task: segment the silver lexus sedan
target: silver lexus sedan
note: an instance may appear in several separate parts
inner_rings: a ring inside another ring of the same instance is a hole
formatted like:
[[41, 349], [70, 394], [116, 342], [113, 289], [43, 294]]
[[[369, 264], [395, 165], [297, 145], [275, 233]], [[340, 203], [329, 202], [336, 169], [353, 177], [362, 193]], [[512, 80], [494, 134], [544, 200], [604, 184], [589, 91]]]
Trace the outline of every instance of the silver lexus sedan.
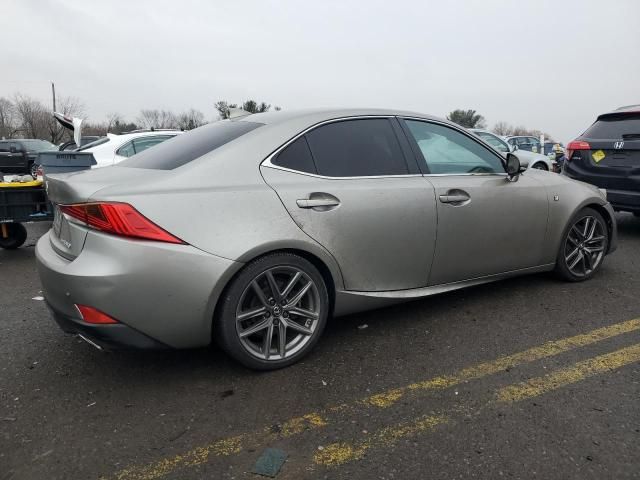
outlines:
[[37, 262], [46, 301], [60, 327], [99, 347], [182, 348], [205, 346], [215, 340], [228, 354], [248, 367], [267, 370], [290, 365], [309, 353], [321, 336], [328, 318], [523, 274], [554, 270], [567, 281], [581, 281], [593, 276], [616, 245], [616, 224], [605, 191], [558, 175], [523, 168], [515, 153], [502, 154], [471, 133], [447, 121], [418, 113], [370, 109], [362, 110], [318, 110], [264, 113], [209, 124], [163, 143], [109, 168], [47, 177], [48, 194], [55, 207], [54, 227], [37, 242]]

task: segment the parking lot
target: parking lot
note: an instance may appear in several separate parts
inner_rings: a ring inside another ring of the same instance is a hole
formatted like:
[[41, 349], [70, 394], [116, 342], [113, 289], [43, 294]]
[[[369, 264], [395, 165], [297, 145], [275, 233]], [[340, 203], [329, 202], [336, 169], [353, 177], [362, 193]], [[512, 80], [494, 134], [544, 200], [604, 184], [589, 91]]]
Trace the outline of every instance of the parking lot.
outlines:
[[126, 480], [218, 478], [261, 478], [252, 472], [257, 459], [268, 448], [277, 448], [288, 455], [277, 479], [324, 478], [639, 478], [640, 429], [640, 219], [619, 214], [620, 247], [591, 282], [564, 284], [546, 273], [463, 290], [381, 310], [332, 320], [319, 347], [298, 365], [266, 374], [244, 369], [216, 349], [184, 351], [100, 353], [79, 339], [64, 335], [48, 316], [35, 268], [33, 244], [46, 225], [32, 226], [27, 246], [15, 251], [0, 251], [0, 479], [111, 479]]

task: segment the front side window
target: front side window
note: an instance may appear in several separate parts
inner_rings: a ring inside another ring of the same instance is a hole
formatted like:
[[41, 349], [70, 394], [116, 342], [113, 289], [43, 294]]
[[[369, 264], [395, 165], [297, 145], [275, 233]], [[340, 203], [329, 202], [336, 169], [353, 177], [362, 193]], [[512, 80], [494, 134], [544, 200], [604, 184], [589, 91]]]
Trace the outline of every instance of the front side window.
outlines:
[[319, 175], [334, 177], [383, 176], [408, 174], [408, 168], [398, 140], [388, 118], [370, 118], [368, 119], [346, 120], [323, 125], [309, 132], [305, 135], [313, 157]]
[[506, 153], [510, 152], [509, 146], [506, 142], [494, 135], [490, 133], [486, 132], [476, 132], [479, 137], [487, 143], [497, 150], [501, 152]]
[[0, 152], [8, 152], [9, 150], [9, 143], [7, 142], [0, 142]]
[[502, 160], [494, 153], [469, 137], [449, 127], [424, 121], [406, 120], [407, 125], [424, 158], [428, 169], [431, 174], [460, 174], [483, 173], [488, 174], [505, 172]]

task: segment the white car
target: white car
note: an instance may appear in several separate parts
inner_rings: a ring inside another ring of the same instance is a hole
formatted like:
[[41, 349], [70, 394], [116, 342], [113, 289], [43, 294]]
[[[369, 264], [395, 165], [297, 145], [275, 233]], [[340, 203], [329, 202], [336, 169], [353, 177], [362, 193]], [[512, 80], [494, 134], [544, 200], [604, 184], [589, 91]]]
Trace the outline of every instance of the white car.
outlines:
[[506, 153], [512, 152], [517, 149], [517, 156], [523, 161], [527, 161], [530, 168], [555, 172], [559, 172], [559, 167], [558, 162], [542, 154], [520, 149], [511, 145], [503, 138], [491, 132], [479, 129], [471, 129], [471, 131], [499, 152]]
[[183, 133], [181, 130], [149, 130], [128, 132], [120, 135], [116, 134], [108, 133], [107, 136], [85, 145], [76, 151], [92, 153], [97, 163], [93, 168], [97, 168], [109, 166], [116, 164], [121, 161], [153, 146]]

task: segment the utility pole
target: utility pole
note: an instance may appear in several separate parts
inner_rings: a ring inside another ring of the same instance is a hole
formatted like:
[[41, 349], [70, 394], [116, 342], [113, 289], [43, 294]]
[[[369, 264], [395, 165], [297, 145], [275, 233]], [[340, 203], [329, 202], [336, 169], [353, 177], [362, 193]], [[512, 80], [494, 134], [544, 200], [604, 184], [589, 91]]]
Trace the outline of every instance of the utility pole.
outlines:
[[53, 112], [56, 112], [56, 99], [55, 90], [55, 86], [54, 82], [51, 82], [52, 91], [53, 107]]

